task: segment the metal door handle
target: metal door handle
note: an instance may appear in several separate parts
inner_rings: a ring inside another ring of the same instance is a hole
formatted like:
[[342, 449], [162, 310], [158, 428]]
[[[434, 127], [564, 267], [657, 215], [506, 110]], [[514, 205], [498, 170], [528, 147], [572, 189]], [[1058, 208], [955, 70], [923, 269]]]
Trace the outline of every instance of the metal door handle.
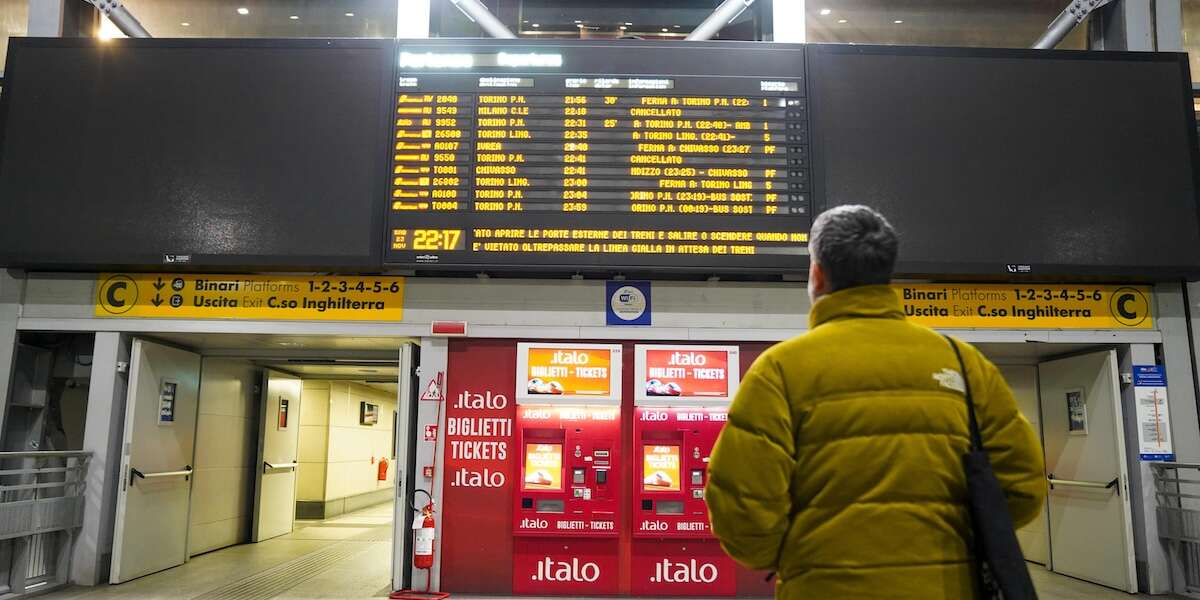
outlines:
[[264, 473], [269, 470], [276, 469], [284, 469], [289, 468], [294, 469], [298, 467], [298, 462], [293, 461], [289, 463], [274, 464], [264, 461], [263, 465]]
[[181, 476], [185, 477], [185, 481], [192, 474], [193, 470], [192, 465], [186, 465], [183, 469], [175, 471], [168, 471], [149, 473], [144, 473], [135, 468], [130, 467], [130, 485], [134, 484], [135, 478], [148, 479], [168, 477]]
[[1116, 487], [1119, 483], [1119, 477], [1115, 478], [1108, 482], [1100, 482], [1060, 479], [1055, 479], [1052, 473], [1047, 479], [1052, 490], [1056, 485], [1067, 487], [1074, 487], [1098, 489], [1111, 489]]

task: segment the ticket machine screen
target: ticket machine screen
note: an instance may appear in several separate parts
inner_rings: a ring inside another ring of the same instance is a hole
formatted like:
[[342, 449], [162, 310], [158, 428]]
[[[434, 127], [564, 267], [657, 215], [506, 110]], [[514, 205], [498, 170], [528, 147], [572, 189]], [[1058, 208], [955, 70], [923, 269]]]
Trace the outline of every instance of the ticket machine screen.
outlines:
[[677, 492], [681, 489], [680, 450], [680, 445], [652, 445], [648, 444], [643, 446], [643, 491], [651, 493], [658, 492]]
[[561, 444], [527, 443], [525, 447], [525, 460], [522, 481], [522, 490], [563, 490], [562, 469], [563, 465]]

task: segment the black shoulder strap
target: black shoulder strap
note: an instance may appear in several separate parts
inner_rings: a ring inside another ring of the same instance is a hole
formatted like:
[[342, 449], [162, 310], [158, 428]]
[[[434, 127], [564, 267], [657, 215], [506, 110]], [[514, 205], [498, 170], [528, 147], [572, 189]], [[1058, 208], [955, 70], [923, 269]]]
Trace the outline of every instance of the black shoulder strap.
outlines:
[[976, 415], [968, 374], [958, 345], [954, 339], [948, 336], [944, 336], [950, 344], [960, 365], [968, 411], [972, 451], [983, 451], [982, 438]]

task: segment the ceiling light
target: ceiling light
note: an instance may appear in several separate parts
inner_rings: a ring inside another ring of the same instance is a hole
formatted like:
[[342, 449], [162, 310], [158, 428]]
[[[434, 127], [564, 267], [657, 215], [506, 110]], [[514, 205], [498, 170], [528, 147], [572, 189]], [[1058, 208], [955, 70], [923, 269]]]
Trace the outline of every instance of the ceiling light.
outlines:
[[902, 20], [898, 20], [900, 19], [892, 21], [895, 24], [902, 24], [905, 22]]
[[237, 13], [244, 16], [249, 14], [249, 9], [245, 7], [240, 7], [236, 9]]
[[667, 28], [662, 28], [662, 30], [661, 31], [665, 33], [669, 31], [668, 30]]
[[837, 21], [839, 24], [843, 24], [848, 23], [848, 20], [846, 19], [840, 19]]
[[180, 25], [184, 27], [189, 27], [191, 23], [187, 22], [181, 22]]
[[347, 17], [354, 17], [355, 15], [356, 14], [352, 12], [349, 12], [345, 13], [346, 18]]
[[678, 25], [673, 25], [673, 28], [679, 28], [682, 26]]
[[536, 28], [540, 27], [540, 24], [536, 23], [534, 23], [533, 22], [532, 27]]
[[628, 26], [632, 26], [632, 23], [630, 22], [625, 22], [624, 25]]
[[825, 16], [832, 14], [832, 10], [828, 8], [821, 8], [819, 12], [820, 15]]
[[576, 24], [579, 24], [583, 22], [580, 20], [574, 20], [575, 25]]
[[622, 26], [619, 27], [620, 30], [627, 30], [627, 27], [622, 25]]
[[300, 17], [297, 15], [291, 15], [290, 14], [289, 19], [294, 20], [298, 20]]

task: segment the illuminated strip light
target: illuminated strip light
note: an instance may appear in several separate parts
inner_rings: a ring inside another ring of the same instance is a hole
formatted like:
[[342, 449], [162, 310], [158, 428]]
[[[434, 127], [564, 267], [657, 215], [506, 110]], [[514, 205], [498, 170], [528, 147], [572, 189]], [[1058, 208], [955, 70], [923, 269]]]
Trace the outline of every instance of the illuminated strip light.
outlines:
[[437, 68], [468, 69], [474, 67], [474, 56], [470, 54], [452, 53], [434, 53], [430, 52], [420, 53], [402, 52], [400, 54], [400, 68]]
[[530, 53], [512, 54], [504, 52], [497, 53], [497, 65], [507, 67], [561, 67], [563, 62], [561, 54], [548, 54]]

